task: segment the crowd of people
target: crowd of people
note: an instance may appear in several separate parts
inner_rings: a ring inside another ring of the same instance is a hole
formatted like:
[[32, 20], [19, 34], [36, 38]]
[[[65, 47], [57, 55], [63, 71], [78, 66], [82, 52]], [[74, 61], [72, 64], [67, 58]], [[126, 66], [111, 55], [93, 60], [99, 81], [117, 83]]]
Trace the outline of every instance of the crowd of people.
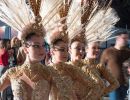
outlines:
[[[42, 2], [41, 0], [30, 0], [30, 3], [28, 4], [24, 1], [11, 1], [13, 2], [8, 1], [0, 1], [0, 8], [2, 12], [0, 12], [0, 16], [2, 16], [2, 20], [16, 29], [22, 33], [17, 34], [21, 37], [13, 37], [10, 41], [0, 40], [0, 83], [1, 99], [7, 100], [10, 95], [11, 99], [18, 100], [101, 100], [105, 96], [109, 94], [110, 100], [125, 100], [127, 97], [127, 92], [129, 84], [129, 67], [130, 49], [127, 47], [128, 43], [129, 36], [127, 31], [120, 32], [115, 36], [116, 40], [114, 47], [107, 48], [101, 52], [100, 49], [101, 43], [109, 38], [113, 31], [114, 26], [119, 19], [113, 9], [109, 7], [111, 5], [107, 2], [100, 2], [97, 0], [88, 1], [74, 2], [75, 0], [70, 1], [66, 0], [65, 1], [61, 0], [50, 2], [49, 0], [45, 2], [46, 6], [41, 6]], [[18, 12], [12, 17], [7, 20], [9, 16], [7, 17], [8, 13], [6, 11], [16, 12], [11, 6], [18, 3], [17, 7]], [[44, 16], [44, 19], [46, 23], [42, 23], [42, 15], [46, 14], [47, 18], [47, 23]], [[47, 10], [46, 12], [40, 12], [40, 7], [43, 7], [42, 11]], [[55, 26], [50, 27], [49, 21], [52, 25], [51, 20]], [[23, 16], [20, 11], [24, 11], [25, 15]], [[75, 15], [73, 14], [74, 10], [77, 15]], [[71, 19], [67, 20], [68, 16]], [[49, 11], [50, 7], [52, 9]], [[81, 11], [81, 16], [79, 13]], [[16, 19], [11, 19], [15, 17]], [[48, 14], [45, 13], [48, 11]]]

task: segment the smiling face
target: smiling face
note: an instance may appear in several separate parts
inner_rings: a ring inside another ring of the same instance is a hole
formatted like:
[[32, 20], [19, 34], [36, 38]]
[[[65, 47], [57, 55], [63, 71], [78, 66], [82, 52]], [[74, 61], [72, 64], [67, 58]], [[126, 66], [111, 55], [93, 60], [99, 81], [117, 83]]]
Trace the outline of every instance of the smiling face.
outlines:
[[71, 61], [74, 61], [78, 60], [83, 59], [83, 58], [85, 55], [85, 44], [78, 41], [74, 41], [70, 46], [69, 51], [71, 57]]
[[87, 57], [90, 58], [97, 58], [99, 56], [100, 50], [100, 43], [98, 42], [91, 42], [93, 43], [89, 43], [86, 51], [87, 51]]
[[27, 54], [28, 58], [31, 62], [39, 62], [44, 59], [45, 55], [45, 52], [44, 41], [43, 37], [35, 35], [31, 36], [31, 38], [26, 42], [26, 46], [24, 48], [25, 53]]
[[63, 42], [64, 41], [58, 41], [51, 49], [51, 53], [52, 59], [54, 62], [52, 63], [66, 62], [68, 59], [68, 44]]

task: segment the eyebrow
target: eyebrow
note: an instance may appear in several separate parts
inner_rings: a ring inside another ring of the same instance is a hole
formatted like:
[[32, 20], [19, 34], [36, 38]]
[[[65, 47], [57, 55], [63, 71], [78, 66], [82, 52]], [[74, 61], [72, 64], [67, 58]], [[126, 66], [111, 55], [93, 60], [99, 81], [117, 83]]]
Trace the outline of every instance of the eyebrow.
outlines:
[[[34, 44], [41, 44], [38, 42], [31, 42]], [[44, 43], [43, 42], [43, 44], [44, 44]]]
[[54, 47], [57, 49], [65, 49], [67, 47]]

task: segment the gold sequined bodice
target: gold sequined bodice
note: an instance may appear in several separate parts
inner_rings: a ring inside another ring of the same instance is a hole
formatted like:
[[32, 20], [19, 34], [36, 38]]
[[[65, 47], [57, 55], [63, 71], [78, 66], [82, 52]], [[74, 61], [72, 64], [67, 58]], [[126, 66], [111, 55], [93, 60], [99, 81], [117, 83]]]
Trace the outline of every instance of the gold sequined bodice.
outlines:
[[[52, 80], [59, 81], [61, 82], [58, 82], [57, 87], [61, 88], [63, 90], [61, 92], [63, 93], [65, 97], [60, 97], [58, 96], [59, 92], [60, 91], [57, 91], [56, 87], [52, 87], [51, 95], [50, 96], [50, 100], [77, 100], [77, 99], [73, 91], [73, 78], [71, 77], [69, 72], [67, 68], [68, 68], [68, 65], [63, 63], [58, 63], [60, 64], [52, 64], [52, 66], [58, 74], [58, 76], [52, 78], [54, 79]], [[61, 98], [63, 99], [60, 99]]]
[[[90, 94], [89, 98], [93, 97], [100, 94], [101, 92], [101, 95], [104, 88], [103, 82], [99, 75], [98, 75], [97, 71], [92, 68], [93, 67], [87, 67], [92, 65], [88, 64], [85, 64], [84, 60], [78, 60], [80, 61], [72, 62], [68, 62], [71, 64], [76, 67], [79, 67], [80, 69], [81, 70], [87, 75], [92, 78], [94, 84], [95, 82], [99, 87], [100, 90], [98, 94], [93, 93], [95, 92], [91, 93], [90, 92], [90, 90], [93, 89], [94, 91], [94, 88], [90, 87], [89, 88], [86, 84], [86, 86], [82, 84], [81, 83], [81, 82], [76, 81], [74, 84], [74, 89], [78, 98], [78, 100], [83, 100], [81, 99], [87, 98], [85, 100], [89, 99], [88, 98], [87, 97], [88, 94], [90, 93]], [[98, 98], [94, 99], [96, 100]], [[91, 98], [90, 100], [92, 100]]]
[[[90, 69], [94, 71], [95, 72], [97, 72], [95, 74], [99, 76], [100, 76], [100, 78], [108, 82], [110, 85], [108, 86], [104, 83], [105, 88], [104, 89], [102, 96], [103, 96], [107, 94], [115, 89], [119, 86], [119, 83], [118, 82], [109, 70], [109, 69], [106, 68], [105, 65], [104, 65], [100, 63], [95, 59], [86, 59], [85, 61], [84, 59], [84, 64], [88, 66], [85, 66], [83, 69], [83, 70], [86, 69]], [[85, 70], [87, 71], [89, 70]]]
[[[49, 71], [47, 71], [48, 69], [44, 66], [38, 63], [36, 64], [31, 65], [27, 63], [25, 63], [21, 66], [12, 68], [6, 71], [6, 73], [2, 76], [1, 81], [2, 82], [4, 83], [6, 81], [10, 81], [12, 87], [14, 98], [14, 100], [21, 100], [19, 99], [28, 100], [48, 100], [50, 89], [50, 80]], [[22, 79], [21, 78], [24, 73], [33, 83], [34, 83], [33, 88], [27, 83]], [[43, 73], [44, 72], [46, 73]], [[1, 84], [2, 86], [2, 83]]]

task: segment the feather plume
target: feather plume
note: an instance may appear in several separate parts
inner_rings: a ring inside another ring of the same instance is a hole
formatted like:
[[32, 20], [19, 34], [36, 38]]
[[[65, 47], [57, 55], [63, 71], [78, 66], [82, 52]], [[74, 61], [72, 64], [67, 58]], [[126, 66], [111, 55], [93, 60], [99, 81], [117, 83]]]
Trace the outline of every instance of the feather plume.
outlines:
[[79, 3], [75, 0], [73, 0], [68, 13], [67, 20], [67, 25], [68, 29], [67, 29], [69, 40], [70, 40], [77, 35], [76, 34], [74, 31], [77, 31], [78, 32], [82, 29], [80, 20], [81, 18], [81, 11], [82, 7], [81, 7], [80, 3]]
[[100, 41], [104, 41], [108, 40], [108, 39], [116, 30], [115, 31], [114, 26], [119, 20], [119, 16], [118, 18], [117, 14], [114, 9], [110, 8], [109, 9], [105, 10], [107, 9], [102, 9], [97, 12], [91, 19], [85, 28], [86, 30], [85, 34], [86, 36], [87, 42], [90, 43], [88, 42]]
[[24, 28], [22, 27], [24, 27], [31, 22], [34, 21], [34, 15], [32, 11], [31, 11], [29, 7], [26, 3], [26, 0], [1, 0], [0, 3], [0, 20], [4, 22], [14, 28], [15, 30], [20, 31]]
[[82, 0], [81, 2], [77, 2], [77, 0], [73, 0], [73, 2], [69, 11], [68, 20], [67, 19], [68, 23], [67, 21], [68, 25], [68, 30], [67, 30], [69, 34], [69, 39], [71, 40], [75, 38], [77, 38], [75, 37], [80, 35], [78, 34], [82, 34], [85, 32], [83, 32], [85, 28], [84, 28], [86, 24], [90, 19], [96, 12], [98, 8], [99, 7], [98, 2], [97, 0]]
[[[49, 7], [53, 9], [47, 10], [49, 11], [44, 13], [46, 13], [51, 12], [50, 19], [49, 17], [47, 18], [48, 21], [46, 25], [45, 24], [46, 29], [48, 29], [47, 33], [46, 38], [49, 44], [54, 44], [51, 42], [59, 38], [60, 39], [62, 39], [68, 41], [68, 34], [66, 32], [67, 26], [66, 19], [68, 15], [68, 11], [70, 7], [71, 3], [71, 0], [70, 1], [66, 0], [59, 0], [52, 2], [54, 3], [53, 5], [56, 5], [56, 7], [52, 6], [52, 4], [53, 3], [49, 3], [49, 0], [47, 0], [48, 4], [50, 4], [50, 5]], [[47, 6], [46, 8], [48, 9]], [[48, 19], [49, 18], [49, 21]]]
[[[116, 12], [111, 8], [109, 7], [111, 3], [111, 0], [105, 0], [105, 2], [100, 2], [100, 4], [98, 0], [88, 0], [85, 2], [78, 3], [74, 0], [70, 9], [69, 15], [68, 18], [68, 30], [67, 30], [69, 34], [69, 40], [73, 40], [75, 38], [79, 36], [83, 36], [81, 34], [85, 33], [85, 37], [80, 37], [83, 38], [79, 40], [87, 39], [86, 40], [88, 43], [94, 41], [106, 41], [106, 40], [114, 38], [115, 37], [110, 37], [116, 30], [114, 29], [114, 25], [119, 21], [119, 17], [118, 17]], [[74, 15], [74, 11], [75, 13], [77, 15]], [[83, 1], [85, 0], [81, 0]]]
[[51, 28], [59, 24], [61, 20], [59, 14], [58, 14], [60, 6], [62, 5], [63, 1], [61, 0], [43, 0], [42, 5], [40, 10], [40, 14], [42, 17], [43, 18], [42, 21], [43, 26], [48, 30], [50, 30], [50, 25], [51, 27]]
[[[26, 1], [27, 0], [1, 0], [0, 3], [0, 20], [4, 22], [15, 29], [15, 30], [19, 31], [20, 34], [22, 31], [25, 26], [31, 24], [31, 23], [35, 23], [35, 25], [40, 25], [40, 22], [36, 23], [37, 20], [36, 19], [39, 14], [42, 18], [42, 22], [41, 22], [46, 29], [49, 30], [50, 30], [50, 25], [52, 29], [55, 26], [59, 25], [59, 21], [60, 22], [65, 18], [60, 19], [60, 18], [59, 14], [57, 14], [59, 11], [60, 6], [64, 3], [63, 2], [62, 0], [32, 0], [28, 0], [29, 2], [29, 6]], [[55, 23], [53, 22], [58, 22], [56, 23], [54, 24]], [[53, 24], [55, 25], [53, 27]], [[22, 34], [19, 35], [22, 36]], [[23, 37], [25, 37], [24, 35]]]

